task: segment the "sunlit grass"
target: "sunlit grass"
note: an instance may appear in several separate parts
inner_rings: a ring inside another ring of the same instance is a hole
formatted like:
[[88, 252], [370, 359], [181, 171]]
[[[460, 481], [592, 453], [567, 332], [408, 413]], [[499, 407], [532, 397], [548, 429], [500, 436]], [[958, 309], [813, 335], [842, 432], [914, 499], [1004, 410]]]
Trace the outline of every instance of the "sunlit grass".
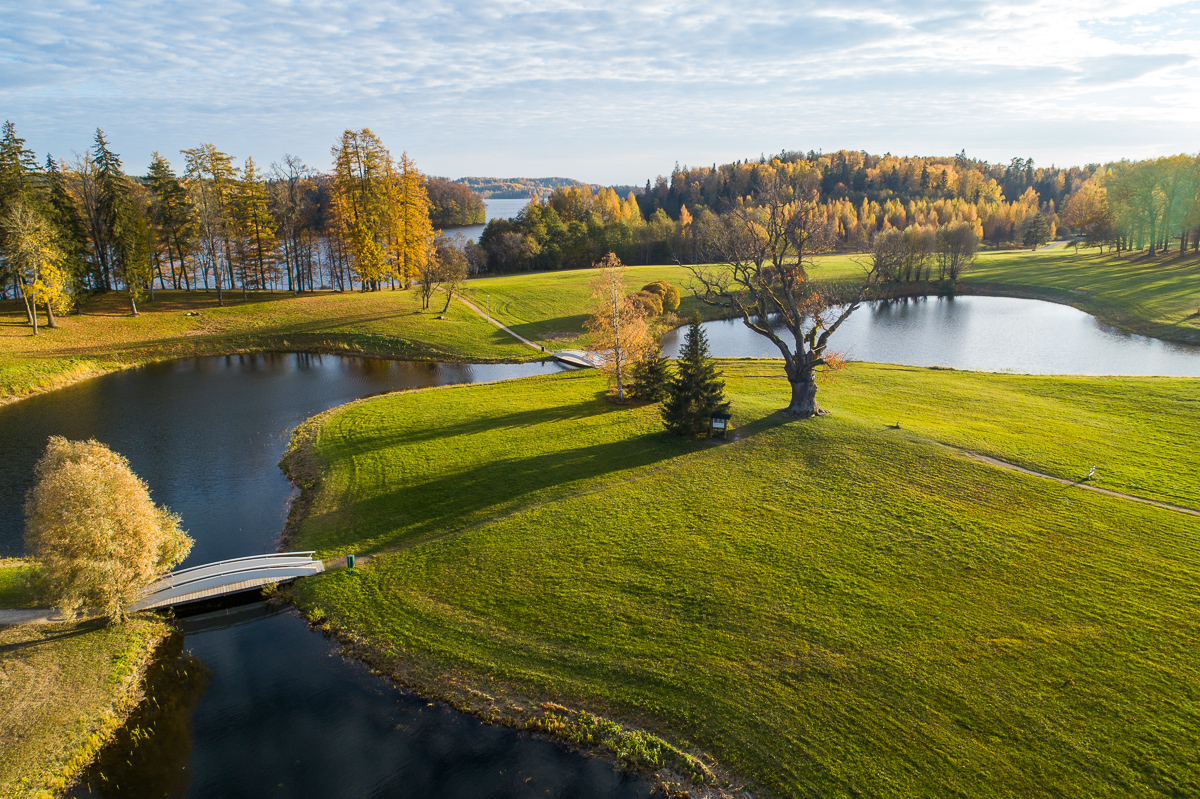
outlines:
[[295, 297], [283, 292], [252, 293], [249, 302], [242, 302], [240, 294], [226, 294], [226, 307], [217, 307], [214, 293], [158, 292], [156, 302], [143, 304], [137, 317], [130, 316], [127, 302], [116, 292], [89, 299], [82, 315], [61, 315], [58, 329], [43, 329], [33, 337], [22, 307], [13, 301], [0, 303], [0, 398], [17, 396], [61, 385], [84, 376], [148, 361], [204, 355], [273, 350], [342, 353], [420, 360], [480, 361], [520, 361], [536, 355], [456, 301], [439, 320], [441, 304], [423, 313], [414, 291], [386, 291], [370, 293], [322, 293]]
[[1069, 477], [1103, 456], [1104, 484], [1196, 506], [1198, 454], [1181, 444], [1200, 435], [1200, 380], [1035, 378], [856, 365], [821, 392], [831, 416], [786, 424], [775, 412], [789, 396], [777, 364], [729, 362], [726, 371], [738, 439], [724, 444], [682, 442], [664, 435], [653, 407], [617, 408], [602, 400], [603, 379], [590, 373], [396, 395], [357, 403], [325, 419], [311, 450], [326, 470], [295, 545], [375, 556], [358, 574], [332, 573], [303, 584], [300, 603], [355, 636], [380, 664], [429, 683], [566, 703], [640, 726], [685, 749], [714, 754], [719, 764], [779, 796], [1150, 796], [1187, 794], [1200, 778], [1194, 754], [1200, 721], [1200, 667], [1195, 586], [1200, 573], [1200, 519], [970, 462], [938, 442], [968, 447]]
[[[975, 266], [963, 276], [968, 291], [1029, 297], [1070, 304], [1131, 331], [1182, 341], [1200, 341], [1200, 258], [1117, 258], [1090, 250], [1056, 249], [1035, 251], [1019, 250], [981, 253]], [[588, 286], [592, 276], [590, 270], [512, 275], [470, 282], [468, 293], [481, 307], [489, 294], [493, 315], [526, 337], [555, 349], [581, 346], [583, 327], [590, 305]], [[629, 267], [629, 284], [632, 290], [660, 278], [680, 287], [683, 298], [678, 316], [685, 321], [697, 309], [708, 318], [716, 311], [697, 302], [689, 288], [694, 282], [688, 268], [676, 266]], [[850, 280], [862, 277], [870, 255], [838, 255], [818, 258], [813, 277], [823, 280]]]

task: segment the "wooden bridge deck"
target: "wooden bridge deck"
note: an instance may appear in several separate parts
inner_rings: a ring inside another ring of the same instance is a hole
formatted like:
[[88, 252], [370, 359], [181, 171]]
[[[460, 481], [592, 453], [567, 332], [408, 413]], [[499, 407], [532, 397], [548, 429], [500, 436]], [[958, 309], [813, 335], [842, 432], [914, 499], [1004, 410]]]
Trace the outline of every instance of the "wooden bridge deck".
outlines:
[[289, 582], [300, 577], [315, 575], [324, 571], [323, 562], [313, 559], [314, 552], [272, 553], [220, 561], [180, 570], [168, 574], [151, 584], [139, 599], [130, 606], [130, 610], [145, 610], [178, 605], [227, 595], [275, 583]]

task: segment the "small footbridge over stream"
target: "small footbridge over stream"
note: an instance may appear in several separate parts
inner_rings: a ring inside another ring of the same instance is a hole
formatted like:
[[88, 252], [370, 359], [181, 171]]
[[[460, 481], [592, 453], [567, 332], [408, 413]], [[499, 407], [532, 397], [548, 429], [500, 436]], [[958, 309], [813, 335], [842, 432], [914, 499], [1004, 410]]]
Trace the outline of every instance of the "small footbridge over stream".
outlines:
[[179, 570], [163, 576], [147, 587], [141, 597], [130, 606], [130, 610], [148, 610], [213, 599], [261, 587], [265, 585], [290, 582], [298, 578], [318, 574], [325, 570], [322, 561], [313, 558], [315, 551], [274, 553], [224, 560]]

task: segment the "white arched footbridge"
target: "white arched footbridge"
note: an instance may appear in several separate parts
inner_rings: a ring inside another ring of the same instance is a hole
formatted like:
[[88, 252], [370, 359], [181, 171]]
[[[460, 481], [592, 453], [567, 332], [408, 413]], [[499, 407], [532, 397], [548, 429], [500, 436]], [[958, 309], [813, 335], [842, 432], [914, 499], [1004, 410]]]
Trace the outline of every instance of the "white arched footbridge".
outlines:
[[148, 586], [143, 595], [130, 606], [130, 610], [148, 610], [215, 598], [257, 588], [268, 584], [289, 582], [297, 578], [318, 574], [324, 571], [323, 562], [313, 558], [314, 551], [303, 552], [273, 553], [225, 560], [179, 570], [164, 576]]

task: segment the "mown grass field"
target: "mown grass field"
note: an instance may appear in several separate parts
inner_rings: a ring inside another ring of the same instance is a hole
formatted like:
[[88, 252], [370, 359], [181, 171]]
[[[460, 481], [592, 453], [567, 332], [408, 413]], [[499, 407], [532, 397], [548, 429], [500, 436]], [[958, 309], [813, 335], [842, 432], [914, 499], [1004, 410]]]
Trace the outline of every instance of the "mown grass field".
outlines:
[[[981, 253], [975, 266], [964, 275], [965, 289], [974, 293], [1018, 296], [1070, 304], [1130, 331], [1178, 341], [1200, 343], [1200, 257], [1117, 258], [1092, 251], [1059, 247], [1035, 252], [1024, 250]], [[466, 294], [482, 306], [489, 293], [493, 315], [526, 338], [556, 349], [584, 346], [583, 324], [589, 313], [590, 270], [512, 275], [469, 282]], [[685, 321], [697, 309], [708, 318], [713, 312], [690, 295], [691, 275], [686, 268], [674, 266], [629, 267], [629, 283], [631, 290], [661, 278], [679, 287], [684, 298], [677, 315]], [[844, 280], [860, 278], [869, 255], [839, 255], [819, 258], [814, 277], [826, 280]]]
[[[62, 622], [53, 624], [0, 626], [0, 798], [57, 796], [93, 758], [110, 735], [123, 721], [141, 697], [141, 677], [156, 648], [169, 632], [168, 624], [155, 617], [138, 617], [123, 625], [106, 625], [101, 621]], [[0, 561], [0, 608], [27, 607], [34, 601], [23, 585], [28, 562]]]
[[787, 403], [787, 385], [770, 362], [725, 362], [738, 437], [725, 444], [680, 442], [663, 434], [653, 407], [617, 408], [602, 400], [603, 378], [587, 373], [393, 395], [355, 403], [319, 420], [307, 457], [324, 469], [293, 543], [300, 548], [374, 554], [367, 566], [305, 581], [298, 590], [301, 606], [348, 637], [380, 667], [419, 684], [499, 701], [553, 701], [599, 713], [653, 732], [776, 796], [1180, 796], [1200, 792], [1200, 615], [1196, 612], [1200, 519], [976, 463], [942, 445], [961, 445], [1063, 476], [1077, 476], [1103, 454], [1110, 462], [1097, 471], [1107, 485], [1196, 506], [1199, 453], [1179, 443], [1200, 437], [1200, 381], [1036, 378], [855, 365], [821, 391], [831, 416], [786, 424], [775, 411]]
[[245, 303], [239, 294], [227, 294], [225, 307], [217, 307], [214, 293], [157, 292], [156, 302], [143, 304], [137, 317], [130, 316], [127, 301], [117, 292], [88, 300], [81, 315], [60, 316], [58, 329], [43, 328], [33, 337], [22, 306], [13, 300], [0, 303], [0, 400], [9, 399], [129, 365], [162, 359], [268, 350], [345, 353], [417, 360], [479, 361], [520, 361], [534, 357], [530, 350], [455, 301], [445, 313], [445, 320], [438, 320], [443, 302], [422, 313], [418, 296], [413, 291], [385, 291], [366, 294], [325, 292], [294, 297], [285, 292], [253, 293]]

